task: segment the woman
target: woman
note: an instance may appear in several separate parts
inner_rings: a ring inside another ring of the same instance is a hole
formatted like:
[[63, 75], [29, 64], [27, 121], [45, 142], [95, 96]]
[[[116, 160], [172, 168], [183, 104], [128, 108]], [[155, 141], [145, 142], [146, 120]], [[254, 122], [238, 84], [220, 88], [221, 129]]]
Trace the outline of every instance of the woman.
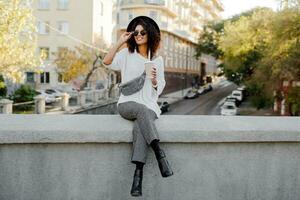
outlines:
[[[142, 77], [145, 70], [144, 64], [150, 57], [154, 64], [152, 71], [152, 78], [145, 78], [143, 85], [140, 90], [128, 95], [124, 95], [121, 89], [121, 94], [118, 103], [118, 110], [121, 116], [128, 120], [134, 121], [133, 132], [133, 149], [131, 161], [136, 165], [131, 192], [132, 196], [142, 196], [142, 189], [143, 167], [146, 161], [148, 146], [150, 145], [154, 151], [162, 177], [168, 177], [174, 174], [170, 167], [164, 152], [160, 147], [158, 133], [153, 121], [160, 116], [160, 109], [157, 103], [158, 97], [163, 90], [165, 85], [163, 60], [161, 56], [154, 56], [159, 48], [160, 38], [160, 30], [155, 21], [148, 17], [144, 16], [140, 16], [133, 19], [129, 24], [126, 32], [123, 33], [115, 46], [111, 48], [103, 60], [103, 63], [114, 70], [121, 70], [122, 84], [132, 80], [138, 77]], [[126, 43], [128, 48], [124, 48], [117, 52], [118, 49]]]

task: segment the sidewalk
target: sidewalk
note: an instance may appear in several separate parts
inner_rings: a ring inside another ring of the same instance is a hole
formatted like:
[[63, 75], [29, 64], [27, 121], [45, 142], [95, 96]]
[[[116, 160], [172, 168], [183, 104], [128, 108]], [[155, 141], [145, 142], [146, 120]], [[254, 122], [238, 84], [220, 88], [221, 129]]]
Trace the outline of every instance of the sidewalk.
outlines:
[[159, 97], [159, 101], [166, 101], [170, 104], [176, 103], [177, 102], [183, 99], [185, 94], [186, 94], [188, 90], [192, 89], [191, 87], [183, 90], [181, 90], [177, 91], [172, 93], [164, 94]]
[[[176, 103], [177, 102], [183, 99], [185, 94], [187, 93], [187, 91], [192, 89], [192, 87], [182, 90], [177, 91], [172, 93], [164, 94], [159, 97], [159, 101], [166, 101], [170, 104]], [[225, 79], [222, 77], [217, 77], [215, 78], [214, 79], [212, 85], [214, 87], [219, 84], [220, 80], [221, 81]]]
[[252, 106], [250, 102], [247, 99], [246, 101], [242, 103], [240, 107], [238, 109], [238, 113], [239, 115], [254, 116], [278, 116], [278, 114], [273, 111], [272, 108], [266, 108], [257, 110], [256, 108]]

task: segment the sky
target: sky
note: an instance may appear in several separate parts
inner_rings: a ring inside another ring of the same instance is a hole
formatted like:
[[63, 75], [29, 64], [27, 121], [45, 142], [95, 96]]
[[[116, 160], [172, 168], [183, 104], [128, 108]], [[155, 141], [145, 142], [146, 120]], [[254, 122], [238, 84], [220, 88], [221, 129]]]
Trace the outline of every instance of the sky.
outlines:
[[224, 7], [224, 11], [222, 14], [223, 18], [227, 18], [233, 15], [238, 14], [244, 11], [246, 11], [253, 8], [258, 6], [263, 7], [269, 7], [273, 9], [274, 10], [276, 10], [278, 6], [278, 1], [274, 0], [221, 0], [222, 3]]

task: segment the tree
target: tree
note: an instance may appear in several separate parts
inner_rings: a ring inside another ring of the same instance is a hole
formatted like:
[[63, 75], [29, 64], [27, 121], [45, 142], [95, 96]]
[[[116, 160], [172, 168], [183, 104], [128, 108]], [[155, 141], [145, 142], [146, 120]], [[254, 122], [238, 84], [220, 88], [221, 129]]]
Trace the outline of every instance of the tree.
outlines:
[[[274, 14], [272, 10], [259, 8], [249, 12], [245, 16], [241, 16], [238, 20], [226, 22], [224, 28], [224, 34], [220, 37], [219, 44], [219, 48], [224, 52], [223, 56], [224, 68], [225, 76], [230, 80], [238, 84], [242, 83], [251, 77], [257, 67], [259, 62], [262, 58], [267, 47], [270, 41], [270, 37], [269, 37], [271, 30], [268, 29], [271, 20]], [[250, 13], [253, 15], [248, 15]]]
[[211, 23], [205, 26], [203, 32], [199, 35], [198, 44], [196, 48], [196, 53], [195, 57], [197, 58], [201, 57], [202, 54], [206, 54], [211, 55], [217, 59], [218, 59], [222, 56], [223, 52], [218, 48], [218, 43], [220, 32], [224, 29], [222, 28], [224, 24], [224, 23], [221, 22], [216, 24], [212, 23]]
[[225, 74], [229, 80], [231, 80], [238, 84], [243, 83], [247, 85], [251, 89], [250, 93], [252, 102], [259, 108], [269, 104], [271, 98], [273, 98], [273, 91], [279, 90], [283, 80], [300, 80], [300, 13], [298, 8], [287, 8], [277, 13], [267, 10], [260, 10], [247, 17], [242, 17], [238, 20], [234, 22], [229, 22], [224, 25], [224, 35], [220, 37], [219, 46], [224, 53], [223, 57]]
[[[98, 70], [103, 77], [107, 77], [106, 74], [108, 74], [110, 70], [105, 67], [102, 63], [102, 59], [105, 53], [105, 50], [101, 51], [89, 47], [83, 46], [78, 46], [73, 49], [67, 48], [63, 48], [59, 50], [56, 54], [56, 58], [54, 62], [57, 66], [58, 73], [61, 73], [64, 81], [68, 82], [80, 76], [84, 76], [84, 83], [80, 86], [80, 90], [84, 89], [89, 81], [92, 75]], [[98, 37], [98, 42], [94, 45], [100, 48], [107, 48], [104, 42]]]
[[196, 48], [196, 58], [200, 57], [202, 53], [211, 55], [217, 59], [222, 59], [223, 52], [219, 47], [219, 41], [220, 37], [224, 34], [224, 29], [225, 23], [233, 23], [237, 21], [242, 17], [247, 17], [251, 16], [256, 12], [261, 11], [267, 9], [265, 8], [258, 7], [253, 9], [252, 9], [233, 16], [230, 18], [219, 21], [210, 21], [204, 26], [203, 30], [200, 34], [198, 40], [198, 44]]
[[37, 42], [35, 20], [32, 13], [33, 9], [29, 6], [31, 2], [26, 3], [26, 1], [16, 0], [10, 0], [8, 1], [0, 1], [0, 68], [1, 74], [15, 82], [20, 82], [25, 71], [30, 70], [34, 71], [41, 61], [36, 54]]

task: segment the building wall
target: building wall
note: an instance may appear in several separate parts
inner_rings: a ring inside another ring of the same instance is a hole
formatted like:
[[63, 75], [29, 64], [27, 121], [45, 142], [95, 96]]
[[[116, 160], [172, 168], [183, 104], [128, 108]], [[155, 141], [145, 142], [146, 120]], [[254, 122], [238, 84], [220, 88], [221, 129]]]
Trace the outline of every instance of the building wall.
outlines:
[[[38, 4], [39, 0], [35, 0], [33, 4], [34, 9], [34, 13], [38, 21], [45, 21], [58, 30], [58, 22], [63, 21], [68, 22], [68, 34], [89, 44], [99, 42], [99, 37], [103, 38], [108, 47], [114, 44], [118, 39], [121, 32], [125, 30], [130, 20], [139, 15], [147, 15], [154, 19], [160, 27], [162, 32], [162, 44], [159, 53], [164, 59], [166, 72], [182, 74], [180, 77], [187, 77], [191, 75], [205, 76], [201, 73], [201, 63], [205, 63], [207, 68], [205, 71], [212, 74], [215, 70], [215, 67], [213, 58], [202, 58], [197, 60], [193, 57], [198, 37], [204, 22], [210, 19], [218, 19], [222, 6], [218, 0], [209, 1], [183, 0], [116, 0], [112, 1], [100, 0], [88, 0], [84, 1], [76, 0], [69, 0], [69, 5], [66, 10], [58, 9], [58, 0], [53, 1], [49, 0], [49, 9], [39, 9]], [[58, 85], [58, 76], [55, 66], [52, 64], [54, 57], [52, 53], [56, 52], [59, 47], [73, 47], [79, 44], [65, 36], [50, 29], [48, 34], [39, 34], [38, 43], [40, 47], [49, 47], [49, 58], [41, 68], [46, 72], [50, 72], [50, 84], [40, 83], [40, 76], [38, 73], [35, 78], [36, 83], [36, 87], [54, 87]], [[183, 75], [186, 73], [190, 75]]]
[[[56, 67], [53, 63], [55, 57], [54, 53], [56, 53], [60, 47], [64, 47], [73, 48], [81, 45], [81, 43], [70, 38], [71, 37], [84, 42], [85, 43], [93, 45], [94, 44], [101, 45], [102, 47], [111, 45], [112, 39], [112, 30], [114, 26], [112, 12], [114, 1], [98, 0], [87, 0], [83, 1], [77, 0], [69, 0], [68, 5], [66, 9], [60, 9], [59, 6], [58, 0], [49, 0], [49, 8], [45, 9], [40, 9], [39, 0], [34, 0], [32, 5], [34, 9], [34, 14], [37, 18], [37, 27], [40, 22], [46, 22], [55, 29], [59, 29], [59, 21], [68, 22], [68, 29], [66, 33], [68, 36], [58, 33], [57, 31], [47, 27], [49, 31], [45, 34], [39, 33], [38, 38], [38, 46], [49, 48], [49, 58], [44, 61], [43, 65], [39, 66], [42, 71], [50, 73], [50, 83], [41, 83], [40, 73], [35, 75], [35, 84], [32, 84], [38, 89], [42, 89], [52, 87], [56, 87], [60, 85], [58, 78], [59, 76], [57, 72]], [[26, 82], [26, 76], [24, 76], [24, 82]], [[38, 48], [36, 52], [40, 52]]]

